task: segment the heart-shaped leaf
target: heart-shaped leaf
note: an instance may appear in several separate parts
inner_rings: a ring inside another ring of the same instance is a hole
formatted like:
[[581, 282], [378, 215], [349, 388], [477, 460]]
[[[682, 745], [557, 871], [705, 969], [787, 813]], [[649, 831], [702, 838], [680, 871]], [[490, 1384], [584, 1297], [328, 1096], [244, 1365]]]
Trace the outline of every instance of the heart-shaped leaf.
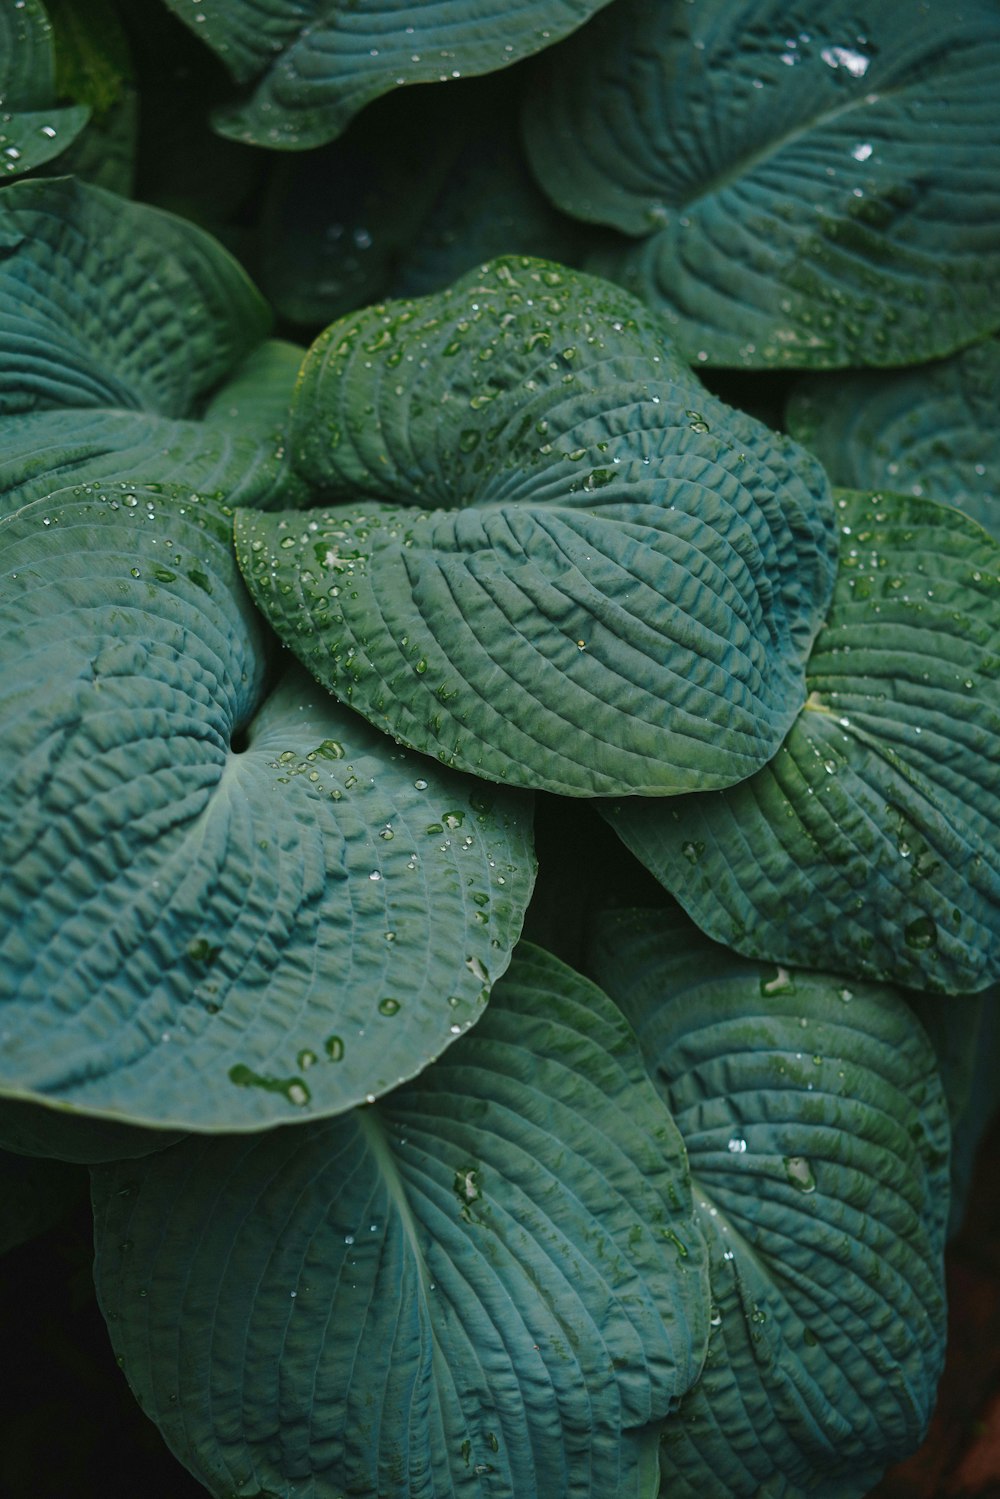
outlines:
[[178, 417], [194, 415], [198, 401], [220, 383], [266, 336], [271, 315], [238, 263], [213, 238], [186, 221], [69, 178], [15, 182], [0, 195], [0, 413], [4, 415], [48, 409], [108, 407]]
[[318, 1499], [357, 1492], [391, 1499], [491, 1495], [520, 1499], [651, 1499], [658, 1489], [650, 1424], [667, 1413], [696, 1378], [704, 1355], [708, 1302], [702, 1243], [692, 1217], [683, 1144], [645, 1073], [634, 1038], [606, 995], [539, 949], [523, 948], [499, 985], [480, 1024], [420, 1076], [376, 1104], [323, 1123], [239, 1139], [190, 1139], [155, 1158], [94, 1170], [98, 1290], [116, 1351], [137, 1394], [177, 1455], [215, 1495], [295, 1491]]
[[959, 6], [833, 0], [806, 13], [792, 0], [672, 0], [652, 8], [643, 0], [621, 0], [552, 54], [527, 103], [526, 136], [536, 174], [554, 202], [572, 214], [625, 232], [585, 262], [661, 308], [688, 356], [721, 365], [828, 367], [912, 362], [943, 355], [1000, 326], [1000, 121], [1000, 13], [992, 0], [971, 0]]
[[394, 746], [322, 693], [296, 668], [271, 682], [265, 631], [243, 588], [232, 553], [229, 515], [189, 492], [144, 491], [117, 485], [63, 491], [23, 509], [0, 526], [4, 581], [0, 607], [3, 882], [0, 886], [0, 1092], [129, 1124], [182, 1129], [248, 1130], [295, 1117], [336, 1113], [413, 1075], [477, 1018], [491, 981], [506, 968], [530, 891], [534, 870], [523, 799], [478, 786]]
[[664, 807], [649, 802], [608, 804], [602, 809], [624, 840], [709, 935], [750, 956], [891, 980], [917, 988], [961, 992], [982, 989], [1000, 974], [1000, 550], [981, 528], [958, 512], [915, 497], [844, 492], [838, 502], [842, 524], [841, 567], [829, 615], [806, 668], [810, 696], [775, 760], [744, 783], [722, 792], [696, 795]]
[[786, 415], [789, 431], [820, 458], [834, 483], [850, 488], [907, 492], [957, 506], [1000, 538], [1000, 339], [988, 339], [946, 360], [900, 372], [856, 371], [807, 377], [793, 389]]
[[751, 963], [707, 942], [681, 914], [633, 912], [611, 915], [598, 928], [594, 969], [632, 1021], [651, 1070], [686, 1142], [698, 1220], [709, 1246], [713, 1306], [707, 1359], [700, 1380], [665, 1426], [661, 1441], [662, 1493], [682, 1499], [711, 1495], [818, 1494], [827, 1499], [852, 1499], [868, 1492], [884, 1467], [918, 1446], [932, 1409], [944, 1351], [943, 1247], [948, 1204], [948, 1112], [931, 1047], [902, 998], [891, 989]]
[[668, 793], [732, 784], [773, 755], [805, 698], [803, 662], [832, 588], [833, 521], [825, 474], [801, 449], [711, 397], [672, 352], [660, 321], [609, 283], [526, 258], [506, 258], [479, 268], [443, 294], [373, 308], [335, 323], [313, 346], [303, 366], [289, 432], [294, 464], [325, 497], [347, 501], [333, 510], [237, 515], [237, 550], [252, 594], [278, 632], [322, 683], [377, 725], [410, 745], [482, 777], [569, 794]]
[[448, 80], [496, 71], [538, 51], [577, 27], [609, 0], [437, 0], [432, 6], [415, 6], [411, 0], [380, 0], [362, 5], [346, 0], [210, 0], [166, 0], [171, 9], [216, 51], [236, 80], [254, 87], [244, 104], [216, 111], [215, 124], [224, 135], [272, 148], [301, 149], [331, 142], [365, 104], [399, 86]]

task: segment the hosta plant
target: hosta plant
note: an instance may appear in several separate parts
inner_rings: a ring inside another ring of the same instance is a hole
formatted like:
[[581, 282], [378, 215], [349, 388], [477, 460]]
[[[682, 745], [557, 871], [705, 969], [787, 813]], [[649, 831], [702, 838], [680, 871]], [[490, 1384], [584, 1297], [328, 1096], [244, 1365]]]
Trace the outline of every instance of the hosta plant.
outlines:
[[97, 1297], [116, 1364], [164, 1439], [164, 1480], [226, 1499], [641, 1499], [702, 1494], [860, 1499], [925, 1433], [945, 1355], [945, 1238], [959, 1224], [975, 1143], [993, 1107], [1000, 966], [1000, 573], [994, 464], [1000, 32], [993, 6], [753, 4], [442, 0], [441, 5], [29, 0], [0, 25], [4, 174], [0, 200], [0, 1173], [8, 1208], [0, 1249], [56, 1241], [89, 1167]]

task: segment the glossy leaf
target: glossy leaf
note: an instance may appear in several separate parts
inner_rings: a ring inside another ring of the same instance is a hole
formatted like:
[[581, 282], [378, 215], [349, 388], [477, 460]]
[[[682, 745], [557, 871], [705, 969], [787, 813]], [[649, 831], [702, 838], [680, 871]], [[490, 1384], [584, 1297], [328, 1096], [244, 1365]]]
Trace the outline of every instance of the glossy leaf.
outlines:
[[41, 0], [20, 0], [19, 4], [9, 3], [0, 8], [0, 153], [0, 180], [32, 171], [58, 155], [82, 130], [91, 114], [88, 106], [79, 103], [57, 107], [55, 57], [51, 22]]
[[954, 505], [977, 520], [1000, 541], [1000, 340], [988, 339], [946, 360], [900, 372], [856, 372], [809, 377], [794, 388], [785, 416], [792, 434], [819, 456], [835, 484], [860, 489], [890, 488]]
[[297, 390], [289, 439], [299, 473], [338, 508], [237, 517], [237, 551], [252, 593], [276, 630], [323, 684], [378, 726], [419, 750], [485, 778], [575, 795], [646, 792], [659, 795], [733, 783], [772, 756], [805, 698], [802, 663], [828, 598], [832, 579], [832, 515], [825, 475], [803, 451], [711, 397], [671, 351], [661, 323], [612, 285], [528, 258], [506, 258], [482, 267], [436, 297], [375, 307], [335, 323], [310, 349]]
[[496, 1499], [652, 1499], [657, 1490], [651, 1423], [666, 1414], [699, 1373], [706, 1338], [707, 1290], [701, 1240], [693, 1222], [683, 1144], [647, 1078], [633, 1036], [605, 995], [540, 949], [522, 948], [479, 1025], [419, 1077], [374, 1105], [324, 1123], [242, 1139], [190, 1139], [152, 1159], [94, 1171], [98, 1291], [116, 1351], [139, 1398], [175, 1451], [214, 1495], [291, 1491], [310, 1499], [353, 1493], [413, 1499], [489, 1494]]
[[236, 261], [208, 235], [183, 220], [68, 178], [14, 183], [0, 195], [0, 415], [54, 409], [106, 407], [185, 418], [267, 335], [270, 313]]
[[127, 1124], [179, 1129], [256, 1129], [294, 1117], [336, 1113], [415, 1074], [475, 1020], [518, 935], [533, 876], [525, 805], [510, 794], [487, 791], [391, 745], [294, 671], [272, 678], [264, 629], [243, 589], [232, 554], [228, 513], [184, 489], [172, 493], [115, 486], [63, 491], [21, 509], [0, 528], [4, 572], [0, 608], [2, 786], [0, 918], [0, 1093]]
[[1000, 551], [983, 530], [957, 512], [916, 498], [846, 492], [840, 496], [841, 567], [830, 613], [807, 665], [810, 696], [775, 760], [746, 782], [725, 792], [692, 796], [665, 809], [649, 802], [606, 804], [605, 813], [627, 843], [709, 935], [752, 957], [892, 980], [912, 987], [957, 992], [981, 990], [1000, 974], [1000, 653]]
[[622, 0], [552, 54], [527, 106], [527, 140], [535, 171], [555, 203], [583, 219], [624, 231], [585, 262], [660, 307], [689, 357], [720, 365], [825, 368], [862, 364], [891, 365], [943, 356], [1000, 325], [1000, 93], [1000, 14], [991, 0], [929, 6], [917, 0], [834, 0], [806, 12], [790, 0], [701, 0], [697, 7], [673, 0], [652, 9], [642, 0]]
[[384, 0], [359, 6], [346, 0], [166, 0], [172, 10], [214, 49], [236, 80], [253, 86], [245, 103], [216, 112], [216, 125], [224, 134], [270, 148], [301, 149], [330, 142], [367, 102], [401, 85], [441, 81], [493, 72], [540, 50], [579, 26], [608, 0], [439, 0], [432, 6], [414, 4], [412, 0]]
[[917, 1448], [930, 1417], [943, 1358], [945, 1322], [943, 1251], [948, 1205], [948, 1113], [932, 1048], [900, 995], [890, 989], [743, 960], [707, 941], [679, 914], [632, 912], [609, 917], [598, 930], [594, 969], [635, 1026], [646, 1060], [686, 1142], [698, 1220], [709, 1246], [713, 1304], [707, 1360], [700, 1379], [662, 1429], [662, 1492], [673, 1497], [816, 1494], [828, 1499], [853, 1499], [868, 1492], [885, 1466]]

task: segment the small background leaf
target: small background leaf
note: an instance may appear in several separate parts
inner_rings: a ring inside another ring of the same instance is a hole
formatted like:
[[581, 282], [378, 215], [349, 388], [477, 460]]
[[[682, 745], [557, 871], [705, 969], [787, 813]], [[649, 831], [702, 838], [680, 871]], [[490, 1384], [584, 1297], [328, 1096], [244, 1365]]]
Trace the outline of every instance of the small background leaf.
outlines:
[[272, 148], [301, 149], [330, 142], [367, 102], [401, 85], [434, 82], [495, 71], [533, 54], [578, 26], [608, 0], [509, 0], [501, 7], [496, 0], [439, 0], [433, 7], [415, 7], [407, 0], [384, 0], [358, 8], [346, 0], [332, 4], [314, 0], [267, 0], [261, 5], [239, 0], [184, 0], [166, 0], [172, 10], [218, 53], [236, 81], [254, 85], [246, 103], [216, 112], [217, 127], [226, 135]]
[[874, 490], [882, 488], [911, 493], [959, 507], [1000, 539], [1000, 340], [988, 339], [946, 360], [900, 372], [848, 372], [807, 378], [794, 387], [785, 413], [790, 432], [821, 459], [834, 483], [850, 488]]
[[57, 108], [55, 49], [51, 22], [41, 0], [20, 0], [20, 4], [8, 4], [0, 9], [0, 102], [3, 112], [0, 122], [0, 180], [33, 171], [59, 154], [82, 130], [91, 114], [88, 105], [81, 102]]

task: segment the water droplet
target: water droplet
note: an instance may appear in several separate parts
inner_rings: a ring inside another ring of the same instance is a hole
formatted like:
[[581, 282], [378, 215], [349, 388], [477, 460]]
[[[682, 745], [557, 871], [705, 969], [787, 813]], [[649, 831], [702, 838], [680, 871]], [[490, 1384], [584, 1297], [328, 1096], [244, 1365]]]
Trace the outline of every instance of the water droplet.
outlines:
[[811, 1164], [808, 1159], [802, 1156], [788, 1156], [783, 1158], [783, 1163], [788, 1181], [799, 1191], [805, 1193], [813, 1193], [816, 1189], [816, 1183]]
[[766, 996], [781, 993], [793, 993], [796, 987], [794, 979], [786, 968], [778, 966], [775, 977], [769, 980], [760, 979], [760, 993]]
[[334, 1062], [340, 1062], [343, 1058], [345, 1049], [343, 1039], [338, 1035], [335, 1034], [328, 1037], [325, 1042], [324, 1046], [328, 1059]]
[[401, 1007], [401, 1003], [398, 999], [388, 996], [386, 996], [379, 1001], [378, 1006], [379, 1013], [385, 1016], [391, 1016], [397, 1014]]
[[904, 930], [904, 939], [908, 947], [916, 951], [926, 950], [936, 945], [937, 941], [937, 927], [933, 918], [928, 915], [924, 915], [910, 922]]
[[746, 1152], [747, 1148], [747, 1143], [744, 1137], [736, 1135], [732, 1135], [728, 1141], [727, 1148], [730, 1153], [735, 1154], [741, 1154]]

